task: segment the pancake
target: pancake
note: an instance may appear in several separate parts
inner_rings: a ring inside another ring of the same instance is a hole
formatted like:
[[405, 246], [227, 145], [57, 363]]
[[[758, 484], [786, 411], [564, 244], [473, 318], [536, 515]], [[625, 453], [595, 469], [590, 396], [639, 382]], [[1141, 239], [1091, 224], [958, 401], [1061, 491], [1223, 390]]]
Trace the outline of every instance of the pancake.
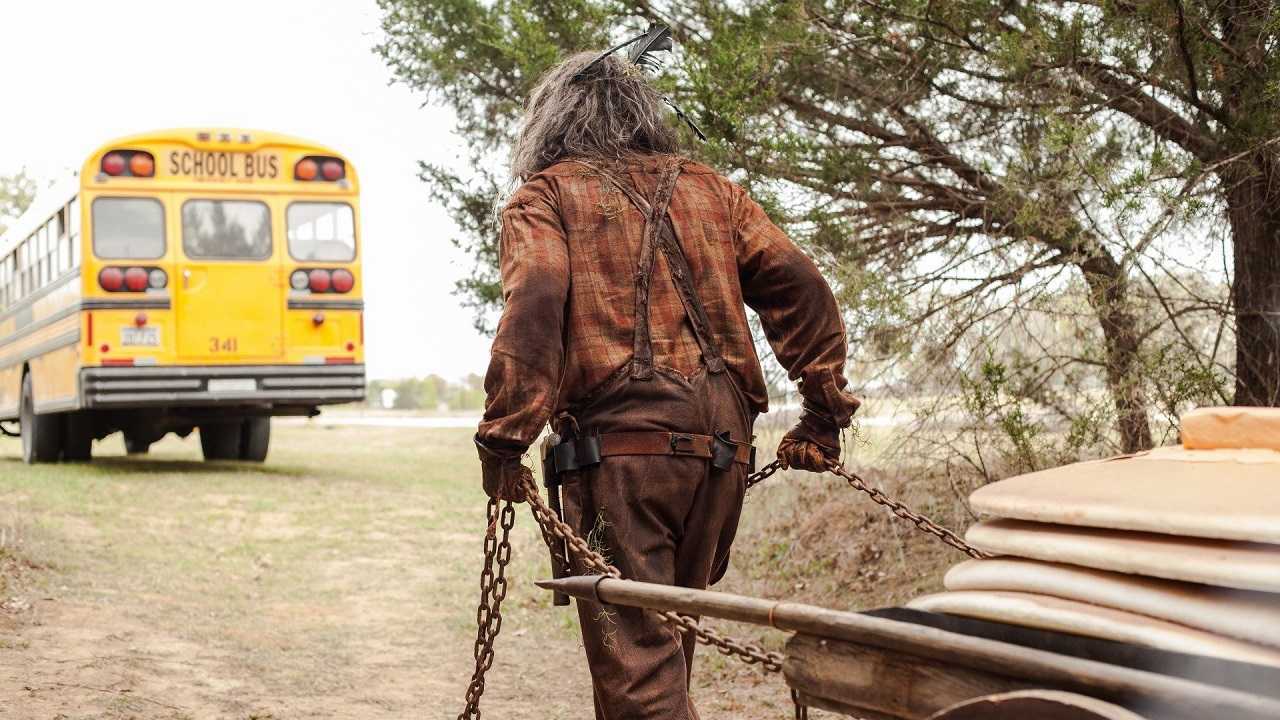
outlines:
[[1181, 444], [1188, 449], [1259, 448], [1280, 451], [1280, 408], [1232, 407], [1212, 407], [1193, 410], [1180, 417]]
[[1129, 575], [1068, 565], [1015, 558], [1002, 557], [961, 563], [947, 573], [944, 583], [948, 591], [1001, 591], [1040, 594], [1131, 612], [1230, 637], [1280, 648], [1280, 595]]
[[977, 523], [965, 535], [971, 545], [989, 553], [1071, 564], [1096, 569], [1205, 584], [1213, 586], [1280, 593], [1280, 545], [1205, 539], [1029, 522], [1020, 520], [994, 520]]
[[1133, 613], [1048, 596], [1025, 593], [986, 591], [957, 591], [924, 596], [911, 601], [907, 607], [919, 610], [957, 615], [1040, 629], [1086, 636], [1178, 652], [1271, 666], [1280, 668], [1280, 650], [1221, 636]]
[[1171, 535], [1280, 544], [1280, 451], [1267, 449], [1226, 449], [1192, 450], [1180, 447], [1168, 447], [1121, 458], [1074, 464], [1011, 478], [988, 485], [972, 493], [970, 500], [973, 510], [981, 515], [1068, 525], [1139, 531]]

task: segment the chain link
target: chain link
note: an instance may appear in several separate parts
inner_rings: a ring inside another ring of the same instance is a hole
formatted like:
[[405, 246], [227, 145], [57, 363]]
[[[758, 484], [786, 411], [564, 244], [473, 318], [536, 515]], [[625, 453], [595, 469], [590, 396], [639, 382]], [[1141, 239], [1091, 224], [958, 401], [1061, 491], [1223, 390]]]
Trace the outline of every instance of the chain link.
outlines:
[[501, 503], [495, 498], [490, 498], [487, 510], [488, 523], [484, 543], [484, 563], [480, 578], [481, 596], [477, 609], [477, 634], [474, 648], [475, 668], [467, 690], [465, 707], [457, 720], [478, 720], [482, 716], [478, 705], [485, 689], [485, 675], [494, 662], [494, 642], [502, 627], [501, 605], [507, 592], [505, 570], [511, 559], [510, 532], [514, 525], [515, 511], [512, 502]]
[[[852, 488], [865, 494], [874, 502], [890, 510], [895, 516], [913, 523], [917, 529], [934, 536], [951, 547], [961, 551], [976, 559], [983, 559], [991, 556], [968, 544], [955, 532], [936, 523], [927, 517], [912, 510], [904, 504], [890, 497], [878, 488], [870, 485], [858, 475], [850, 471], [837, 461], [832, 460], [827, 468], [830, 472], [844, 479]], [[747, 478], [746, 485], [748, 489], [771, 476], [783, 468], [781, 461], [775, 460]]]
[[971, 546], [953, 531], [934, 522], [924, 515], [914, 512], [904, 504], [891, 498], [878, 488], [869, 485], [860, 477], [847, 469], [837, 461], [831, 461], [828, 469], [834, 474], [846, 480], [851, 487], [866, 494], [876, 503], [890, 510], [895, 516], [911, 522], [920, 530], [934, 536], [946, 544], [967, 554], [974, 559], [983, 559], [991, 556]]
[[774, 460], [759, 470], [749, 475], [746, 480], [746, 489], [750, 489], [757, 484], [767, 479], [784, 467], [780, 460]]
[[657, 613], [665, 619], [675, 624], [681, 633], [692, 633], [699, 642], [715, 648], [724, 655], [735, 657], [750, 665], [759, 664], [768, 672], [781, 672], [784, 657], [780, 652], [766, 651], [755, 645], [738, 641], [702, 626], [692, 617], [671, 611], [661, 611]]

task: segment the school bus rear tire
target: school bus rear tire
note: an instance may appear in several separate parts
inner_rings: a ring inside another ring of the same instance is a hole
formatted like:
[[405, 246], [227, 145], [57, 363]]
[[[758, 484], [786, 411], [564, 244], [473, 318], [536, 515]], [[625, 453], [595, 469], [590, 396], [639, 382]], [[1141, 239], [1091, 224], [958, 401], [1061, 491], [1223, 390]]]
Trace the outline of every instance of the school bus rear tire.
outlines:
[[91, 416], [85, 411], [67, 413], [63, 415], [63, 434], [62, 457], [63, 461], [89, 461], [91, 457], [93, 436], [93, 425]]
[[240, 460], [256, 462], [264, 462], [268, 453], [270, 438], [270, 417], [251, 417], [244, 420], [241, 431]]
[[51, 462], [56, 462], [60, 454], [61, 417], [50, 414], [37, 414], [34, 409], [34, 400], [33, 383], [29, 372], [23, 376], [20, 403], [20, 429], [22, 437], [23, 461], [28, 464]]
[[217, 460], [230, 460], [239, 459], [240, 453], [242, 429], [242, 423], [237, 421], [209, 423], [198, 426], [201, 446], [204, 459], [208, 461]]

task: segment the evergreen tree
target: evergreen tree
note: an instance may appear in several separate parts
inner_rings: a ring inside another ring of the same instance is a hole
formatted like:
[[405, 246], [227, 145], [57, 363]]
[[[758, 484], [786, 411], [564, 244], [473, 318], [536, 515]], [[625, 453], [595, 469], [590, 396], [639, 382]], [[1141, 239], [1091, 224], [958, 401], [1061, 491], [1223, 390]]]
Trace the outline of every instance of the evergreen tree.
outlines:
[[8, 226], [22, 214], [29, 206], [36, 194], [36, 182], [23, 170], [14, 175], [8, 176], [0, 175], [0, 234], [4, 233]]
[[[532, 83], [567, 51], [603, 47], [657, 19], [671, 25], [680, 47], [678, 62], [656, 80], [712, 137], [689, 151], [747, 183], [780, 223], [819, 256], [839, 285], [854, 336], [866, 355], [891, 362], [885, 380], [902, 382], [907, 359], [967, 368], [982, 367], [996, 337], [1028, 339], [1015, 350], [1031, 369], [1023, 391], [1043, 397], [1050, 387], [1087, 397], [1089, 384], [1071, 385], [1078, 368], [1099, 368], [1122, 450], [1150, 447], [1150, 369], [1153, 338], [1172, 327], [1197, 373], [1235, 372], [1235, 403], [1280, 406], [1280, 31], [1277, 3], [1259, 0], [1209, 2], [1093, 0], [1010, 3], [992, 0], [747, 0], [735, 4], [690, 0], [382, 0], [386, 41], [377, 49], [403, 82], [454, 108], [477, 171], [463, 178], [453, 168], [422, 167], [434, 196], [449, 204], [466, 236], [457, 241], [477, 259], [477, 272], [459, 286], [486, 327], [498, 302], [494, 201], [504, 182], [483, 169], [498, 165]], [[1086, 299], [1081, 314], [1055, 314], [1065, 346], [1035, 346], [1042, 336], [1025, 332], [1039, 313], [1058, 312], [1076, 294]], [[1189, 332], [1187, 324], [1200, 315], [1229, 317], [1235, 337]], [[1218, 282], [1190, 282], [1222, 246], [1231, 257]]]

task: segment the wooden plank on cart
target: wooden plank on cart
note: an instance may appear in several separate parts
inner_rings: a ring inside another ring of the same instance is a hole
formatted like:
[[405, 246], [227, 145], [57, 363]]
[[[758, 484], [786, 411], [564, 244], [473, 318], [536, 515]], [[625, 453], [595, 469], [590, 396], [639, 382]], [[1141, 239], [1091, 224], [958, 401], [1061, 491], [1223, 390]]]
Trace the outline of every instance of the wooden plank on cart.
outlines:
[[788, 684], [807, 696], [827, 700], [847, 714], [864, 718], [869, 710], [881, 716], [906, 720], [925, 720], [941, 710], [968, 699], [1034, 687], [1026, 682], [895, 651], [798, 633], [787, 642], [783, 672]]

